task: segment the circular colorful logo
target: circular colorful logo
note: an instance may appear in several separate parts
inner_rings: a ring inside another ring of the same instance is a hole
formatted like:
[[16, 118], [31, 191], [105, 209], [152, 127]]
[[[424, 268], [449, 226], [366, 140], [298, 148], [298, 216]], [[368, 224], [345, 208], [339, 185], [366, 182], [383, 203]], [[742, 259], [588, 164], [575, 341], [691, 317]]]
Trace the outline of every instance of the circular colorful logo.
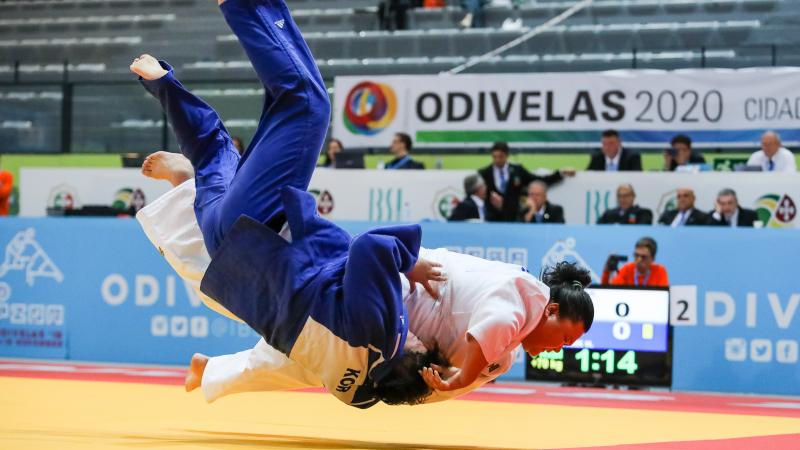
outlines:
[[362, 82], [352, 88], [345, 101], [343, 123], [352, 134], [367, 135], [375, 135], [388, 127], [395, 118], [397, 106], [395, 91], [388, 85], [371, 82]]
[[48, 197], [48, 208], [52, 208], [68, 210], [80, 207], [78, 199], [75, 193], [75, 189], [68, 185], [62, 183], [51, 190]]
[[790, 228], [797, 214], [797, 208], [795, 203], [792, 198], [785, 194], [782, 196], [775, 194], [768, 194], [759, 198], [756, 202], [758, 216], [765, 226], [775, 228]]

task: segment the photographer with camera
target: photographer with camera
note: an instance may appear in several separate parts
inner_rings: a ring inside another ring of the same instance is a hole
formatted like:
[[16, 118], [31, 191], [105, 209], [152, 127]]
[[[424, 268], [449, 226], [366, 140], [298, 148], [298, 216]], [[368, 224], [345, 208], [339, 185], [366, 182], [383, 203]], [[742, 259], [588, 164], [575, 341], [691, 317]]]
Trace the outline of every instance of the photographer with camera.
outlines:
[[[628, 260], [626, 255], [611, 254], [606, 261], [602, 277], [602, 285], [639, 286], [654, 286], [665, 287], [669, 286], [667, 271], [665, 267], [654, 262], [657, 250], [657, 245], [654, 239], [647, 237], [643, 237], [636, 242], [634, 252], [634, 261], [625, 264], [619, 269], [619, 264]], [[617, 273], [612, 279], [613, 273]]]

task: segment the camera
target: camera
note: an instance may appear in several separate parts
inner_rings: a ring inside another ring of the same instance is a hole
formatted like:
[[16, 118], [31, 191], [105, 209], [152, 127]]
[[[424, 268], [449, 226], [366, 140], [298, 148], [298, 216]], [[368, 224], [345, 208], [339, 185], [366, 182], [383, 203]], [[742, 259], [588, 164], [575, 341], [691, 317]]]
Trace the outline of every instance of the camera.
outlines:
[[620, 262], [628, 262], [628, 256], [616, 254], [611, 254], [608, 258], [606, 262], [606, 270], [609, 272], [617, 272]]

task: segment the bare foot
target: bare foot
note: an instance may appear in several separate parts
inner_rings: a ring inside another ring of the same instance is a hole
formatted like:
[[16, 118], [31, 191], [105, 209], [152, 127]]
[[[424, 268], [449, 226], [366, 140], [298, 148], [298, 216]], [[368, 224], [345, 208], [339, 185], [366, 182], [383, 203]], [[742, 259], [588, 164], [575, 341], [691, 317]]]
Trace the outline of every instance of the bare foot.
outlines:
[[142, 173], [146, 176], [151, 178], [169, 181], [173, 187], [177, 186], [185, 181], [194, 177], [194, 171], [192, 166], [188, 159], [181, 154], [162, 151], [159, 151], [148, 156], [145, 160], [142, 166]]
[[130, 66], [130, 70], [141, 77], [146, 80], [155, 80], [162, 77], [168, 73], [160, 64], [157, 59], [150, 55], [146, 54], [143, 54], [139, 57], [134, 59]]
[[185, 378], [185, 388], [186, 392], [190, 392], [201, 386], [202, 377], [206, 366], [209, 360], [208, 356], [196, 352], [192, 357], [189, 369]]

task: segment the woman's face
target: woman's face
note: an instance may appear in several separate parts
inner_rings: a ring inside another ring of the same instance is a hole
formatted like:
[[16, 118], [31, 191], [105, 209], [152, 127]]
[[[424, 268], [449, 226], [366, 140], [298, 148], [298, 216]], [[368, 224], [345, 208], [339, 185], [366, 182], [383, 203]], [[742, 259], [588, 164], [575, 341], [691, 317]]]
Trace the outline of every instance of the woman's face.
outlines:
[[424, 353], [428, 350], [426, 347], [418, 337], [409, 331], [407, 335], [404, 347], [404, 352], [417, 352]]
[[574, 344], [585, 332], [582, 322], [558, 317], [558, 304], [549, 304], [545, 311], [545, 316], [540, 324], [523, 340], [522, 344], [525, 351], [533, 356], [544, 351], [552, 351], [556, 352], [560, 351], [563, 346], [569, 346]]
[[337, 141], [329, 141], [327, 152], [329, 156], [331, 156], [336, 155], [342, 151], [341, 147]]

